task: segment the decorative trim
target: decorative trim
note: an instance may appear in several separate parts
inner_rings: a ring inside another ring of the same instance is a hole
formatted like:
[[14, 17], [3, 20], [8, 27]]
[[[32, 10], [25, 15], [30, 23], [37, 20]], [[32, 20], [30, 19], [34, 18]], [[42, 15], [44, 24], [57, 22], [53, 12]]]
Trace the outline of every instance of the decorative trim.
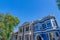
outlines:
[[41, 31], [37, 31], [33, 33], [44, 32], [56, 30], [60, 30], [58, 29], [47, 29], [49, 30]]

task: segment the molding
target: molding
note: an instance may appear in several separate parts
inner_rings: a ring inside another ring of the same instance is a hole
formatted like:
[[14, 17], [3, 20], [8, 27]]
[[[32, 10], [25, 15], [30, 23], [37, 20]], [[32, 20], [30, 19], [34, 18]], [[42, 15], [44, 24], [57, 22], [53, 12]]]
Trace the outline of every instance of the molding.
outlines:
[[41, 31], [37, 31], [33, 33], [43, 32], [54, 31], [55, 30], [56, 31], [60, 29], [47, 29], [49, 30]]

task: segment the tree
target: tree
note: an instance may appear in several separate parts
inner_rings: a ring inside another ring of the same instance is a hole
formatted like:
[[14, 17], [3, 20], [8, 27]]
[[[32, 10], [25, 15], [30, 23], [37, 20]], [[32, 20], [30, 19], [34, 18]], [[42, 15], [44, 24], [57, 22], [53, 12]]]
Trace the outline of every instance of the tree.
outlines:
[[55, 1], [57, 2], [58, 9], [60, 10], [60, 0]]
[[11, 37], [13, 33], [14, 27], [16, 27], [19, 23], [20, 22], [18, 18], [13, 16], [8, 13], [6, 15], [2, 14], [0, 14], [0, 40], [10, 40]]

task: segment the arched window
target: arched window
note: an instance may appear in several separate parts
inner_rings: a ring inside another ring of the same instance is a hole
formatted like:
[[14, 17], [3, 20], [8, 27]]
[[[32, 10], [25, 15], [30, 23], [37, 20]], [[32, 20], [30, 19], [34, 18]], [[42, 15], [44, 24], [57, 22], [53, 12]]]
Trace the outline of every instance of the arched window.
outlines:
[[41, 23], [38, 23], [34, 24], [34, 31], [42, 30], [42, 26]]
[[37, 40], [41, 40], [43, 39], [39, 36], [41, 35], [37, 35], [37, 39], [36, 37]]
[[49, 20], [46, 21], [46, 26], [49, 28], [53, 27], [52, 26], [51, 21]]
[[44, 29], [46, 28], [46, 24], [44, 23], [42, 23], [43, 30]]

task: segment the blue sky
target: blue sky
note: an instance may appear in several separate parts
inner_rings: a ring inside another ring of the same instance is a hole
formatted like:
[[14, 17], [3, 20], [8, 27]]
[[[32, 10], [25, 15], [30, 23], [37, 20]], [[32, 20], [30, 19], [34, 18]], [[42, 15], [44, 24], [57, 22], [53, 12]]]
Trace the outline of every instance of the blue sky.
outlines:
[[[40, 19], [44, 17], [44, 16], [51, 15], [55, 15], [57, 21], [60, 26], [60, 17], [59, 19], [60, 15], [60, 11], [58, 9], [57, 4], [55, 0], [0, 0], [0, 13], [2, 13], [7, 14], [5, 13], [10, 12], [12, 14], [10, 15], [16, 16], [21, 20], [20, 24], [17, 26], [19, 26], [25, 22], [27, 21], [30, 22], [34, 20]], [[14, 31], [17, 31], [18, 27], [14, 29], [16, 30]]]

